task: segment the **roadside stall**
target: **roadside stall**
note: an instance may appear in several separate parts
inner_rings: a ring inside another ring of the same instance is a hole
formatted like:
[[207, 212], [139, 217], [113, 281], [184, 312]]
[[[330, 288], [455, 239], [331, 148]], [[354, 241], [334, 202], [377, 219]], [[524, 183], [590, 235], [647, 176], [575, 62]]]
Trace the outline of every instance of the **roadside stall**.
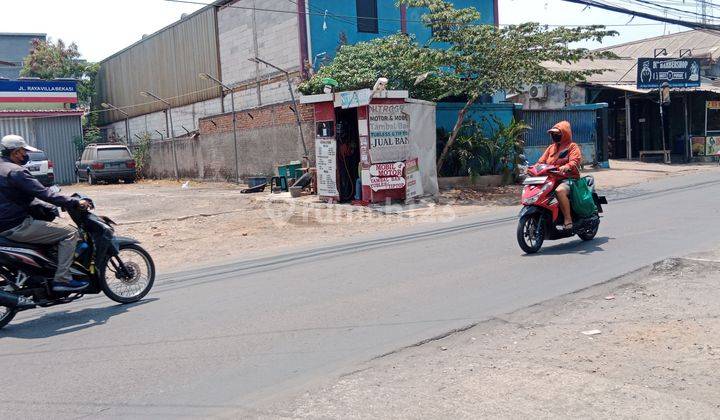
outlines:
[[317, 172], [317, 190], [320, 198], [329, 202], [382, 203], [392, 199], [410, 201], [423, 196], [435, 196], [437, 192], [435, 103], [408, 98], [408, 91], [373, 91], [369, 89], [356, 91], [340, 92], [300, 97], [301, 103], [314, 105], [315, 119], [315, 152]]

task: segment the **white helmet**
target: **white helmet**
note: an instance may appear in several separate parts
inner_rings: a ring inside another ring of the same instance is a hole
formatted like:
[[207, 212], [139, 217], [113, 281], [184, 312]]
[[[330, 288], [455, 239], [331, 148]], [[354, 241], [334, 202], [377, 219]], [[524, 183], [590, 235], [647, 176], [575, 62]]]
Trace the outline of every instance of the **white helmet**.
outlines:
[[15, 149], [22, 148], [28, 151], [34, 151], [35, 149], [27, 145], [23, 137], [16, 135], [5, 135], [0, 142], [0, 149], [3, 156], [9, 156]]

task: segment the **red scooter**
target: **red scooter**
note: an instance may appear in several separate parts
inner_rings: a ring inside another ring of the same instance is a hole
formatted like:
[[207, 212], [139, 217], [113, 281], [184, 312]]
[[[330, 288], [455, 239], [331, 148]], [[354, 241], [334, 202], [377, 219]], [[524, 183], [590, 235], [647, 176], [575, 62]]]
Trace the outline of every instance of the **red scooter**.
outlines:
[[553, 165], [538, 164], [527, 169], [527, 175], [523, 181], [522, 208], [517, 229], [517, 241], [522, 250], [528, 254], [537, 253], [545, 240], [554, 240], [568, 238], [577, 235], [584, 241], [592, 240], [598, 232], [600, 221], [599, 213], [602, 213], [602, 204], [607, 204], [605, 197], [598, 196], [594, 191], [594, 179], [590, 176], [585, 177], [593, 191], [592, 195], [598, 211], [588, 217], [581, 217], [572, 211], [573, 229], [563, 229], [563, 218], [555, 192], [556, 186], [569, 177]]

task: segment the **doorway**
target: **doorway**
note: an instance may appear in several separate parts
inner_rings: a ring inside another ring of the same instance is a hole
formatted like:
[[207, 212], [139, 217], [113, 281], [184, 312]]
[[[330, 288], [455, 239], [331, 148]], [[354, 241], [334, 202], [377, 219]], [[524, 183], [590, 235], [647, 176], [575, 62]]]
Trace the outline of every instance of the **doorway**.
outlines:
[[360, 155], [359, 144], [358, 117], [357, 107], [348, 109], [336, 109], [336, 139], [338, 146], [337, 160], [338, 176], [338, 187], [340, 198], [340, 202], [346, 202], [354, 200], [358, 189]]

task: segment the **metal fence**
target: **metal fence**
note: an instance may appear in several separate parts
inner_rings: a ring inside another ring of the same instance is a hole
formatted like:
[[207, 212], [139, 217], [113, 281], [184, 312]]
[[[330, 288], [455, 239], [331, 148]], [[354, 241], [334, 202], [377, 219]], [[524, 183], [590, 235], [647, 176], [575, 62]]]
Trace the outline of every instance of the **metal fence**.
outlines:
[[573, 134], [573, 139], [582, 149], [584, 163], [595, 163], [602, 159], [598, 152], [602, 149], [603, 138], [600, 142], [602, 134], [602, 117], [605, 104], [591, 104], [593, 105], [553, 110], [523, 110], [519, 112], [520, 118], [532, 127], [524, 134], [525, 154], [529, 162], [534, 163], [539, 159], [547, 147], [552, 143], [547, 131], [558, 122], [564, 120], [570, 122]]

